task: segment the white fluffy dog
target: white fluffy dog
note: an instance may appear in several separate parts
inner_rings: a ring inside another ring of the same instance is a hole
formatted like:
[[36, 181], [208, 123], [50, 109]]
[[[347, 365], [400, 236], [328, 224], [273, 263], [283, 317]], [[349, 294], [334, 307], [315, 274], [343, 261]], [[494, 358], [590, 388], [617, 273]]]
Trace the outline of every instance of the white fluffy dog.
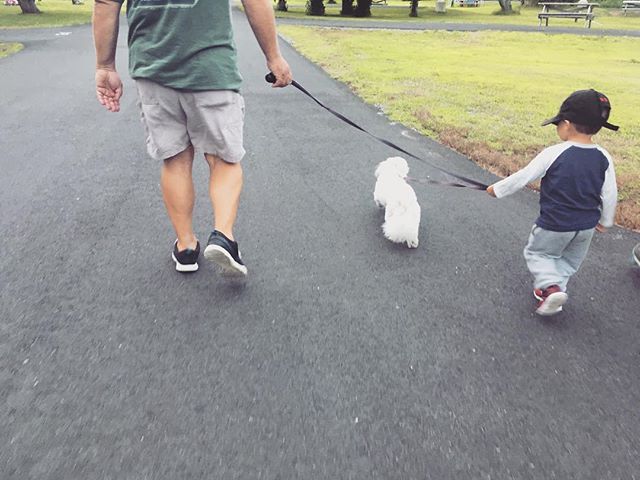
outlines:
[[401, 157], [391, 157], [377, 165], [375, 175], [377, 179], [374, 191], [374, 200], [377, 205], [385, 208], [385, 221], [382, 227], [384, 235], [388, 240], [397, 243], [406, 243], [409, 248], [416, 248], [418, 244], [418, 235], [421, 212], [415, 192], [405, 179], [409, 171], [407, 161]]

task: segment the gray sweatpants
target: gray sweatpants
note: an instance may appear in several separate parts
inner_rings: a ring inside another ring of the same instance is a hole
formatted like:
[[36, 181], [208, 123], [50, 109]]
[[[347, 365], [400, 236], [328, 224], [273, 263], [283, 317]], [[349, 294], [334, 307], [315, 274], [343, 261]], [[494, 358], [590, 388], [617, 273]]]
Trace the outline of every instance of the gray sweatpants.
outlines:
[[534, 288], [544, 289], [552, 285], [557, 285], [565, 292], [568, 280], [578, 270], [586, 255], [595, 229], [567, 232], [558, 232], [546, 230], [534, 224], [524, 251], [524, 256], [528, 267], [534, 278]]

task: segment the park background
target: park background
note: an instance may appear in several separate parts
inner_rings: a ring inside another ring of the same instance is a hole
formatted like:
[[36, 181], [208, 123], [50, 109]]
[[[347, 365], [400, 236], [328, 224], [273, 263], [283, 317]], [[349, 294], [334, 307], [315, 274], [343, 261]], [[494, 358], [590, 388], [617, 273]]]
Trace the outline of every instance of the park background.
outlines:
[[[614, 157], [619, 188], [618, 224], [636, 230], [640, 229], [640, 28], [640, 15], [637, 11], [624, 14], [621, 0], [600, 1], [591, 30], [570, 19], [551, 19], [550, 27], [518, 32], [518, 27], [537, 27], [539, 6], [512, 2], [513, 14], [505, 15], [497, 1], [481, 2], [478, 7], [447, 6], [446, 13], [436, 13], [435, 1], [419, 1], [416, 17], [410, 17], [410, 2], [398, 0], [369, 5], [371, 15], [365, 19], [342, 15], [343, 4], [321, 3], [323, 15], [307, 15], [319, 2], [287, 1], [287, 11], [277, 11], [280, 35], [290, 44], [387, 116], [458, 151], [494, 173], [505, 176], [524, 166], [543, 148], [558, 141], [553, 127], [539, 127], [542, 120], [554, 115], [563, 99], [575, 89], [594, 88], [608, 94], [613, 106], [611, 122], [621, 125], [618, 133], [604, 130], [595, 137]], [[90, 22], [93, 1], [74, 6], [70, 0], [40, 0], [35, 3], [42, 13], [37, 15], [23, 15], [18, 6], [0, 6], [0, 28], [52, 27]], [[429, 24], [474, 24], [475, 31], [429, 30]], [[16, 53], [22, 47], [18, 44], [0, 43], [0, 56]], [[353, 22], [355, 28], [332, 27], [334, 21]], [[513, 26], [513, 31], [495, 31], [492, 27]], [[372, 23], [377, 28], [360, 28], [364, 20]]]
[[[521, 250], [538, 209], [536, 192], [526, 190], [500, 201], [472, 189], [416, 185], [416, 194], [423, 210], [419, 248], [410, 250], [387, 241], [380, 232], [384, 214], [373, 204], [374, 165], [393, 151], [340, 122], [294, 88], [272, 89], [264, 80], [265, 62], [244, 15], [235, 7], [232, 14], [246, 106], [246, 182], [236, 231], [251, 276], [240, 285], [224, 281], [209, 262], [201, 262], [199, 273], [187, 276], [176, 272], [170, 254], [174, 237], [162, 203], [157, 162], [147, 156], [133, 82], [127, 73], [126, 19], [122, 17], [117, 58], [125, 89], [120, 114], [109, 114], [95, 99], [93, 45], [88, 4], [71, 12], [85, 12], [85, 25], [39, 29], [0, 29], [1, 41], [24, 43], [23, 51], [0, 60], [2, 129], [0, 224], [3, 239], [0, 271], [0, 418], [0, 476], [1, 480], [172, 479], [268, 479], [459, 480], [496, 479], [540, 480], [629, 479], [640, 470], [639, 363], [640, 269], [630, 256], [640, 234], [617, 227], [594, 238], [587, 258], [572, 282], [570, 303], [559, 317], [538, 318]], [[282, 49], [298, 80], [323, 101], [374, 132], [444, 168], [487, 183], [497, 179], [461, 155], [389, 119], [282, 40]], [[206, 163], [193, 162], [197, 198], [193, 221], [200, 239], [206, 239], [212, 223]], [[385, 8], [374, 7], [371, 19], [345, 19], [329, 15], [279, 18], [285, 38], [295, 41], [285, 28], [350, 22], [374, 25]], [[412, 177], [443, 179], [428, 165], [410, 160]], [[51, 0], [41, 0], [39, 21], [50, 19]], [[596, 24], [590, 31], [565, 21], [567, 30], [596, 36]], [[405, 3], [397, 20], [382, 20], [394, 27], [409, 18]], [[539, 126], [536, 112], [525, 119], [535, 131], [553, 133]], [[468, 10], [471, 15], [498, 9], [495, 3]], [[434, 6], [420, 4], [420, 15], [427, 16]], [[0, 9], [19, 18], [15, 6]], [[555, 113], [560, 98], [548, 101]], [[70, 0], [56, 4], [72, 9]]]

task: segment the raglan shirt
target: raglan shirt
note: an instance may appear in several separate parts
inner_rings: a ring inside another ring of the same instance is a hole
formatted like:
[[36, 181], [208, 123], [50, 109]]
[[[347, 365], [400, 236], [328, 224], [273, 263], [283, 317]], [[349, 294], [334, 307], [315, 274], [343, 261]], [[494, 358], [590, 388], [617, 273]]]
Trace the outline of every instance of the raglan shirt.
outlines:
[[[147, 79], [168, 87], [183, 90], [239, 90], [242, 80], [237, 67], [237, 55], [233, 35], [229, 0], [127, 0], [129, 60], [130, 77]], [[115, 0], [122, 3], [126, 0]]]
[[617, 199], [617, 189], [613, 162], [608, 152], [597, 144], [582, 144], [574, 142], [564, 142], [545, 149], [533, 159], [528, 166], [494, 185], [494, 191], [497, 198], [512, 194], [531, 182], [541, 178], [540, 203], [540, 214], [535, 224], [546, 230], [561, 232], [585, 230], [593, 228], [599, 223], [606, 227], [613, 226]]

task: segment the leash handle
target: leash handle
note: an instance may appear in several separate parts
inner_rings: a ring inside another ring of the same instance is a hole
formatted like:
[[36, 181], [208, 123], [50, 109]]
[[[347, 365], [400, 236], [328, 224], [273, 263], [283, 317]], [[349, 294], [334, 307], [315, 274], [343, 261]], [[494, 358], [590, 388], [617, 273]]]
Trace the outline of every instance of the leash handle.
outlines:
[[[488, 186], [473, 179], [459, 175], [439, 167], [409, 152], [395, 144], [383, 138], [374, 135], [362, 127], [338, 112], [325, 105], [294, 80], [293, 79], [292, 85], [310, 98], [320, 106], [341, 120], [391, 148], [407, 155], [449, 176], [461, 181], [464, 183], [454, 182], [442, 182], [429, 179], [424, 180], [413, 178], [408, 178], [407, 180], [418, 183], [427, 183], [447, 186], [467, 188], [478, 190], [486, 190]], [[272, 84], [276, 82], [276, 78], [272, 71], [265, 75], [265, 81]]]

